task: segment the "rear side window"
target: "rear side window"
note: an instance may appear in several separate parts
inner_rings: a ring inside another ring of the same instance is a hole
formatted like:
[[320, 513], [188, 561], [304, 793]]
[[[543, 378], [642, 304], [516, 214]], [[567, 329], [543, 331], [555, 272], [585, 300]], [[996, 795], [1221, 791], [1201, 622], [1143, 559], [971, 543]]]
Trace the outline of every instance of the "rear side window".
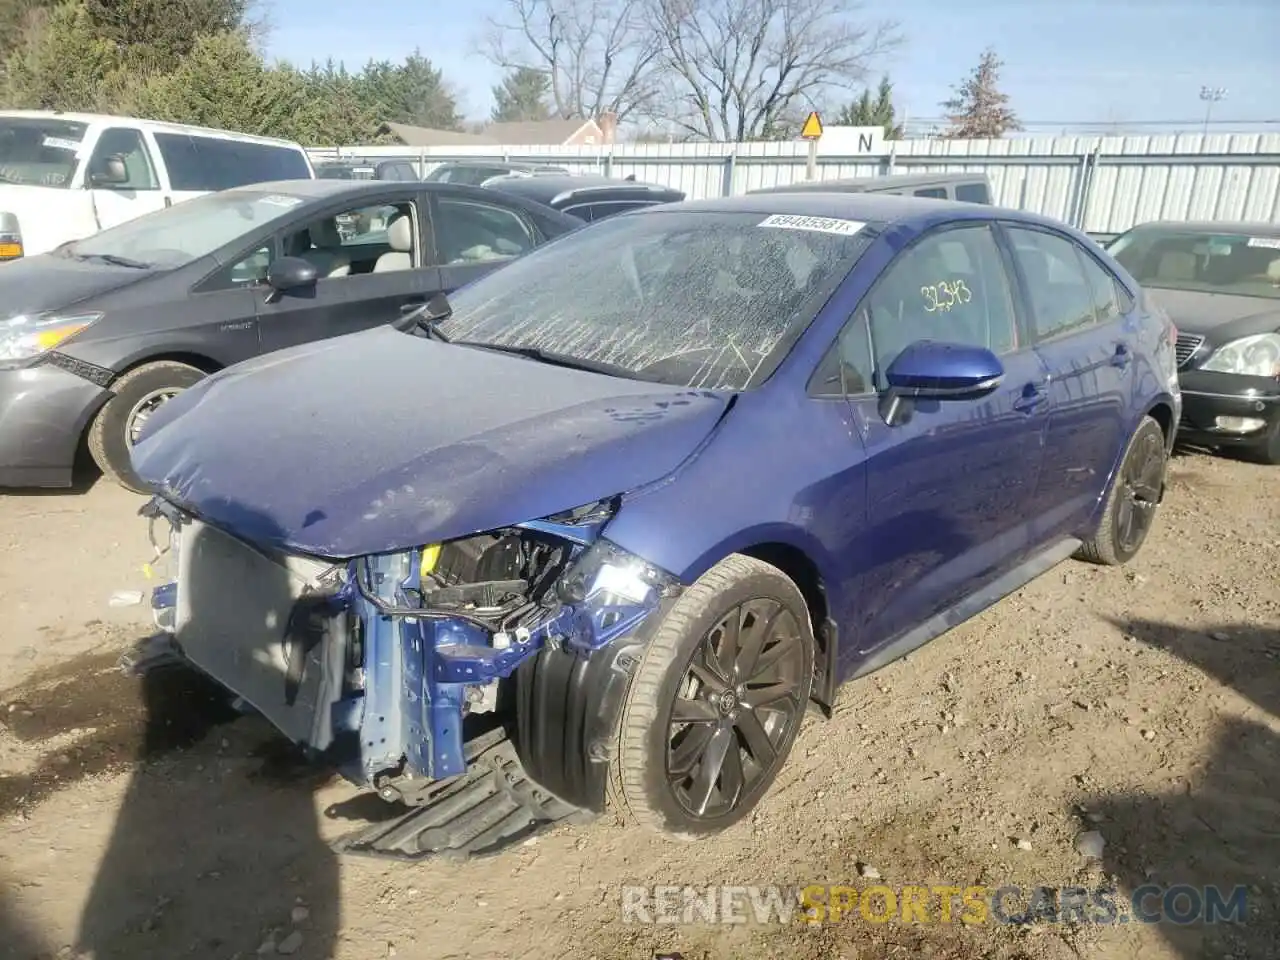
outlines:
[[445, 265], [502, 259], [518, 256], [535, 246], [535, 239], [521, 216], [511, 210], [499, 205], [469, 200], [441, 198], [438, 202], [434, 223], [438, 264]]
[[913, 195], [917, 197], [945, 199], [947, 195], [945, 188], [937, 187], [933, 188], [923, 188], [915, 190]]
[[955, 199], [959, 201], [986, 204], [991, 204], [990, 193], [986, 184], [982, 183], [962, 183], [955, 186]]
[[1038, 341], [1092, 325], [1095, 321], [1095, 288], [1086, 271], [1086, 261], [1093, 262], [1075, 243], [1065, 238], [1040, 231], [1010, 226], [1007, 230], [1028, 289], [1028, 295], [1031, 302], [1033, 327]]
[[255, 183], [295, 179], [311, 179], [305, 157], [300, 150], [272, 145], [182, 134], [156, 133], [155, 138], [168, 171], [172, 189], [182, 191], [217, 191]]
[[1104, 323], [1120, 318], [1128, 310], [1127, 297], [1120, 287], [1118, 280], [1084, 251], [1078, 251], [1084, 272], [1090, 286], [1094, 311], [1097, 322]]

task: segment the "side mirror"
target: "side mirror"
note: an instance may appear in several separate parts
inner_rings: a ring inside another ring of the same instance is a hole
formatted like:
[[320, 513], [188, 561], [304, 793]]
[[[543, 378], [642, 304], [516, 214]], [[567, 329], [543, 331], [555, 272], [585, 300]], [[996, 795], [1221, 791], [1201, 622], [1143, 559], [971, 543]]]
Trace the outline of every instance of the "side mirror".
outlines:
[[294, 257], [283, 257], [272, 262], [268, 268], [266, 276], [266, 283], [271, 288], [266, 302], [275, 302], [283, 293], [313, 285], [319, 276], [315, 265], [305, 259]]
[[988, 349], [971, 345], [928, 340], [922, 340], [911, 344], [901, 351], [886, 371], [887, 391], [881, 398], [882, 414], [888, 424], [903, 422], [904, 402], [923, 399], [939, 401], [973, 399], [987, 395], [1002, 382], [1005, 371], [999, 358]]
[[127, 168], [123, 157], [119, 155], [112, 155], [105, 158], [99, 167], [92, 172], [89, 177], [90, 184], [94, 186], [115, 186], [127, 183], [129, 179]]

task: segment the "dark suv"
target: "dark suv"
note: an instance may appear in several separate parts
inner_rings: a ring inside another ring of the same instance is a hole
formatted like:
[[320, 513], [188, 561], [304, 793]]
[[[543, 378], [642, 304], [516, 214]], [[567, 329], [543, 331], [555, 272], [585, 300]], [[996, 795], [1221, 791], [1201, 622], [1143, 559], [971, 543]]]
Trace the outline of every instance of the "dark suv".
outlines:
[[591, 175], [568, 175], [557, 177], [502, 177], [484, 181], [483, 186], [548, 206], [588, 222], [599, 220], [631, 210], [658, 204], [684, 201], [686, 195], [677, 189], [635, 181], [633, 177], [620, 179]]
[[343, 160], [323, 163], [315, 165], [316, 178], [322, 179], [401, 181], [414, 182], [422, 180], [412, 162], [405, 160], [364, 161], [358, 160]]

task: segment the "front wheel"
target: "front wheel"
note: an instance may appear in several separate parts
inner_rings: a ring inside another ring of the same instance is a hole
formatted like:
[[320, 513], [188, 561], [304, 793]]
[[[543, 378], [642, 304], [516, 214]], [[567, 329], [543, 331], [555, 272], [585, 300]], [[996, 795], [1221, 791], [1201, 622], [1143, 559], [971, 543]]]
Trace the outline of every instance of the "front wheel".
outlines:
[[123, 375], [113, 387], [114, 395], [97, 414], [88, 431], [88, 446], [93, 459], [103, 474], [133, 492], [147, 493], [148, 489], [132, 468], [130, 453], [148, 417], [167, 401], [205, 377], [204, 371], [172, 360], [143, 364]]
[[1076, 552], [1075, 558], [1102, 565], [1122, 565], [1136, 556], [1150, 531], [1164, 485], [1167, 462], [1166, 439], [1160, 424], [1152, 417], [1146, 415], [1132, 436], [1108, 491], [1098, 531]]
[[813, 682], [814, 634], [804, 599], [796, 585], [776, 567], [737, 553], [719, 562], [679, 598], [655, 633], [632, 682], [624, 707], [615, 757], [614, 780], [622, 807], [638, 822], [655, 830], [689, 840], [721, 831], [747, 815], [764, 795], [787, 759], [802, 720]]

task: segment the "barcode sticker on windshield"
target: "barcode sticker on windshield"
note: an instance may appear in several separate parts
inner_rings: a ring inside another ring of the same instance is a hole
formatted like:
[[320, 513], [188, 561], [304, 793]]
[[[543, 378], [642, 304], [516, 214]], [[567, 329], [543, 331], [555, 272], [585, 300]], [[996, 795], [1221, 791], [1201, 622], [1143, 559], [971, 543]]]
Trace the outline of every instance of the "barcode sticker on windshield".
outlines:
[[1260, 237], [1250, 237], [1247, 243], [1248, 247], [1275, 249], [1280, 249], [1280, 238]]
[[42, 146], [49, 148], [77, 151], [80, 147], [80, 142], [64, 138], [49, 136], [45, 136], [42, 141]]
[[862, 222], [849, 220], [809, 216], [777, 214], [768, 217], [757, 226], [772, 228], [813, 231], [848, 236], [853, 236], [860, 232], [866, 224]]
[[269, 195], [260, 198], [261, 202], [267, 204], [289, 208], [299, 205], [303, 202], [300, 198], [284, 195]]

